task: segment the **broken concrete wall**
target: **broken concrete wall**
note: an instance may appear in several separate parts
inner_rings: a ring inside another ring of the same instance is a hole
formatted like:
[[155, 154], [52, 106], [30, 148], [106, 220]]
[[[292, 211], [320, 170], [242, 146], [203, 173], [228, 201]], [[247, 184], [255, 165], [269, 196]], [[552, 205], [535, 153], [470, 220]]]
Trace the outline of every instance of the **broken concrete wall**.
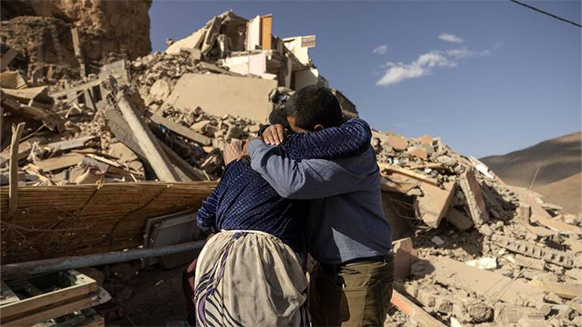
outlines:
[[179, 80], [164, 106], [170, 105], [179, 110], [186, 111], [194, 110], [199, 107], [209, 114], [219, 116], [229, 114], [259, 121], [265, 121], [273, 107], [268, 97], [271, 90], [277, 87], [277, 81], [260, 79], [251, 79], [226, 75], [204, 74], [185, 74]]
[[298, 71], [294, 73], [294, 89], [297, 90], [307, 86], [316, 84], [324, 86], [329, 87], [328, 81], [321, 75], [320, 71], [316, 68], [310, 68], [304, 70]]
[[309, 49], [315, 47], [315, 35], [311, 35], [309, 36], [303, 36], [291, 37], [283, 39], [283, 42], [286, 48], [290, 50], [294, 55], [302, 64], [308, 66], [313, 65], [309, 56]]

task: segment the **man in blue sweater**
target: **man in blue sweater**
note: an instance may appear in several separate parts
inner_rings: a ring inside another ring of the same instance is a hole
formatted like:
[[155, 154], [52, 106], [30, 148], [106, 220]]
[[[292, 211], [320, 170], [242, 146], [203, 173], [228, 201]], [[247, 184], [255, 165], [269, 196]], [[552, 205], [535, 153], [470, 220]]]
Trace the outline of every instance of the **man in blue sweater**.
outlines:
[[[309, 253], [319, 262], [312, 273], [310, 282], [309, 309], [313, 326], [382, 326], [391, 297], [394, 265], [391, 253], [391, 228], [383, 213], [380, 185], [380, 178], [375, 153], [370, 145], [363, 153], [348, 158], [295, 160], [285, 155], [280, 147], [270, 146], [260, 139], [252, 139], [247, 146], [252, 168], [257, 172], [285, 199], [310, 200], [307, 207], [306, 240]], [[288, 101], [285, 108], [289, 125], [294, 132], [301, 133], [315, 132], [329, 126], [336, 126], [342, 118], [339, 103], [329, 89], [315, 85], [298, 90]], [[272, 124], [262, 135], [269, 144], [277, 144], [282, 138], [279, 132], [284, 127]]]

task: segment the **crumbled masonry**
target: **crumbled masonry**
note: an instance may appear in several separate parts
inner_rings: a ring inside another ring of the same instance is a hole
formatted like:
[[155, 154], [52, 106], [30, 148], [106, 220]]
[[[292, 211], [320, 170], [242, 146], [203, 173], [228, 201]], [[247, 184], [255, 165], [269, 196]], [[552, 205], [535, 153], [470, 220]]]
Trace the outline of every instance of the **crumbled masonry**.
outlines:
[[[280, 38], [272, 34], [273, 15], [265, 15], [247, 19], [228, 11], [212, 18], [208, 23], [183, 40], [168, 40], [168, 49], [128, 60], [113, 54], [110, 61], [100, 52], [99, 65], [88, 63], [97, 59], [84, 57], [92, 45], [80, 36], [81, 41], [69, 40], [77, 55], [63, 54], [74, 66], [38, 65], [11, 48], [11, 42], [2, 45], [2, 66], [0, 92], [2, 119], [0, 165], [2, 193], [7, 195], [11, 177], [17, 184], [15, 189], [68, 186], [72, 190], [64, 193], [62, 202], [71, 201], [76, 187], [86, 193], [91, 184], [97, 193], [103, 185], [140, 185], [155, 182], [184, 186], [183, 191], [172, 189], [176, 197], [193, 192], [198, 182], [218, 182], [224, 168], [223, 149], [225, 144], [257, 135], [273, 110], [282, 110], [286, 99], [296, 90], [311, 84], [330, 86], [307, 53], [315, 47], [315, 35]], [[409, 137], [373, 130], [371, 145], [376, 153], [381, 176], [384, 211], [394, 230], [397, 279], [393, 288], [398, 291], [384, 326], [428, 326], [438, 325], [470, 327], [582, 326], [582, 284], [582, 216], [563, 212], [560, 207], [544, 202], [542, 196], [530, 190], [508, 185], [478, 159], [455, 152], [436, 136]], [[118, 220], [103, 221], [100, 237], [112, 243], [100, 243], [99, 251], [112, 245], [117, 224], [128, 223], [133, 230], [115, 237], [115, 243], [135, 247], [144, 235], [144, 247], [156, 243], [162, 224], [147, 220], [147, 227], [132, 214], [136, 212], [154, 220], [169, 214], [172, 199], [164, 199], [164, 190], [156, 191], [149, 202], [138, 203], [122, 212]], [[107, 272], [92, 268], [81, 269], [112, 294], [115, 305], [131, 302], [132, 289], [141, 267], [124, 263], [111, 265]], [[8, 200], [2, 201], [2, 247], [22, 247], [29, 252], [35, 239], [29, 229], [35, 204], [17, 205], [17, 216], [8, 222]], [[359, 116], [355, 105], [341, 92], [333, 88], [346, 119]], [[47, 253], [61, 253], [56, 248], [75, 232], [62, 232], [59, 237], [42, 237]], [[69, 25], [47, 18], [34, 18], [45, 26], [56, 25], [61, 39], [71, 31]], [[84, 202], [72, 213], [64, 209], [55, 226], [70, 223], [69, 216], [80, 217], [88, 205]], [[26, 124], [15, 151], [11, 151], [12, 125]], [[191, 214], [172, 217], [194, 231]], [[180, 259], [162, 258], [156, 261], [174, 267], [184, 263]], [[196, 196], [203, 199], [215, 184], [201, 183], [205, 188]], [[16, 171], [9, 170], [11, 159], [18, 163]], [[179, 242], [191, 241], [189, 233]], [[197, 210], [200, 203], [193, 203], [190, 209]], [[120, 207], [112, 207], [111, 212], [121, 212]], [[83, 223], [92, 224], [90, 214]], [[140, 6], [149, 6], [149, 1], [142, 1]]]

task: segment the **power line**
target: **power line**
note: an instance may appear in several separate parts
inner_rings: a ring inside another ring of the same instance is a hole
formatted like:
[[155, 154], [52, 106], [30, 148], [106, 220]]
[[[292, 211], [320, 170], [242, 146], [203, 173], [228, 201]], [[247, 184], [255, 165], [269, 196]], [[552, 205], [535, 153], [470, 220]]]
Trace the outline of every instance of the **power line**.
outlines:
[[515, 3], [533, 10], [549, 16], [564, 22], [571, 24], [580, 28], [582, 28], [582, 24], [581, 26], [580, 24], [566, 19], [555, 15], [550, 13], [534, 7], [516, 0], [508, 0]]

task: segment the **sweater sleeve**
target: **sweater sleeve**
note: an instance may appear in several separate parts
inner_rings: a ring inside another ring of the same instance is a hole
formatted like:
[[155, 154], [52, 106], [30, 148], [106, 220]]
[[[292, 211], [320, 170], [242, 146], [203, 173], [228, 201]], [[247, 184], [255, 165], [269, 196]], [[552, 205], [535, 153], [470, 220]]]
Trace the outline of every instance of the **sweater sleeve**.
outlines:
[[233, 166], [237, 164], [237, 159], [227, 165], [223, 174], [223, 178], [204, 202], [198, 212], [197, 219], [197, 224], [203, 231], [212, 230], [213, 232], [217, 232], [217, 227], [216, 216], [218, 205], [219, 195], [221, 194], [221, 190], [226, 186], [222, 185], [227, 182], [229, 170], [231, 170]]
[[370, 145], [372, 135], [370, 127], [364, 120], [355, 118], [348, 121], [338, 127], [327, 128], [318, 132], [306, 133], [296, 133], [289, 136], [285, 141], [282, 147], [284, 152], [290, 159], [298, 161], [308, 159], [325, 159], [330, 160], [358, 155], [366, 151]]
[[306, 200], [323, 198], [336, 195], [365, 190], [369, 188], [366, 176], [379, 174], [375, 165], [376, 170], [358, 173], [351, 171], [348, 167], [359, 166], [364, 163], [360, 156], [336, 160], [316, 159], [308, 159], [300, 161], [293, 160], [284, 156], [280, 147], [267, 145], [261, 140], [252, 140], [249, 146], [249, 154], [251, 158], [251, 167], [263, 177], [275, 190], [280, 196], [289, 199]]
[[197, 223], [200, 228], [205, 231], [209, 230], [216, 231], [216, 212], [218, 201], [219, 188], [221, 185], [221, 181], [209, 196], [203, 203], [201, 207], [198, 212], [197, 219]]

